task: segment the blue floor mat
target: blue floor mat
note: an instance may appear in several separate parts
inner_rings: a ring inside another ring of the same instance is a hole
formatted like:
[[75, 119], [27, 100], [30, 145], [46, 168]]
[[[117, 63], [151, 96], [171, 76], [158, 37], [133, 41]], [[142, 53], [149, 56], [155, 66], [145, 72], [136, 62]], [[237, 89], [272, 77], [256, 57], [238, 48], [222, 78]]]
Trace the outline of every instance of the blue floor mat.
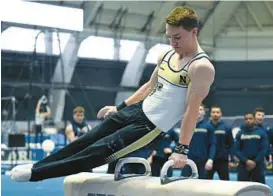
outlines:
[[2, 175], [1, 178], [1, 188], [2, 186], [1, 195], [4, 196], [64, 196], [64, 191], [63, 182], [64, 178], [56, 178], [42, 181], [38, 182], [34, 182], [20, 183], [12, 181], [9, 176]]

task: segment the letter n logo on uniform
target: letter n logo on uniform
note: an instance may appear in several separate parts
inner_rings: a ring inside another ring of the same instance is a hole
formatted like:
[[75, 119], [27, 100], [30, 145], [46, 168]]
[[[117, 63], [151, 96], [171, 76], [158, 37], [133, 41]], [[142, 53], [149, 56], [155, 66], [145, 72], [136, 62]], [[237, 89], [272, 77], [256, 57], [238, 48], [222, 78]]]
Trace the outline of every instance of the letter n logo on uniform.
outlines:
[[184, 76], [180, 75], [180, 79], [179, 83], [182, 85], [186, 85], [187, 83], [187, 76]]

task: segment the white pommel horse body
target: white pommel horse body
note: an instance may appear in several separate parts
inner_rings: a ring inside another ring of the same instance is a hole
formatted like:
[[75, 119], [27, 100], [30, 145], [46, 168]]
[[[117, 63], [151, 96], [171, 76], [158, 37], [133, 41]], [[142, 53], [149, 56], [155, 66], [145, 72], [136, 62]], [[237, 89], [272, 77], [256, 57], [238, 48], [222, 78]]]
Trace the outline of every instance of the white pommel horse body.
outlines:
[[[198, 173], [196, 165], [193, 161], [189, 160], [187, 164], [192, 168], [192, 174], [189, 178], [183, 177], [168, 177], [167, 174], [168, 168], [173, 165], [173, 161], [171, 160], [165, 163], [161, 171], [160, 178], [150, 176], [151, 172], [150, 164], [144, 158], [138, 158], [132, 157], [128, 158], [120, 159], [115, 169], [115, 174], [109, 174], [89, 173], [85, 172], [69, 176], [64, 179], [65, 196], [271, 196], [271, 190], [269, 186], [260, 183], [250, 182], [220, 181], [222, 180], [202, 180], [198, 179]], [[140, 163], [144, 165], [147, 171], [143, 175], [135, 174], [121, 174], [121, 169], [123, 165], [130, 163]]]

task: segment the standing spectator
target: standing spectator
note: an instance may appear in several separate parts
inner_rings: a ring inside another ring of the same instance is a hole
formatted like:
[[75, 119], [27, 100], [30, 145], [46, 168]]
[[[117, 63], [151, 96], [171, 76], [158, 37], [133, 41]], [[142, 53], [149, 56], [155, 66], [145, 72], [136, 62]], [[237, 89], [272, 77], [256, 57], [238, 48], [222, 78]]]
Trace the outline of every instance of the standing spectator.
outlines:
[[[258, 107], [254, 109], [253, 113], [255, 121], [256, 126], [258, 127], [265, 132], [268, 138], [268, 140], [271, 136], [271, 132], [263, 125], [265, 116], [265, 110], [263, 108], [259, 107]], [[270, 151], [270, 143], [268, 143], [267, 151], [265, 155], [265, 159], [266, 163], [264, 164], [268, 165], [269, 165], [269, 164], [272, 159]]]
[[222, 114], [221, 108], [217, 106], [213, 106], [211, 109], [211, 119], [210, 123], [214, 128], [214, 132], [216, 139], [216, 153], [214, 161], [212, 170], [207, 171], [207, 175], [208, 179], [213, 179], [214, 172], [217, 171], [219, 176], [221, 180], [229, 180], [229, 158], [233, 156], [233, 147], [234, 141], [232, 133], [231, 128], [228, 126], [221, 120]]
[[237, 167], [238, 171], [238, 181], [251, 181], [263, 183], [265, 184], [265, 176], [264, 157], [267, 151], [268, 143], [268, 138], [265, 132], [258, 126], [255, 127], [255, 123], [253, 114], [245, 114], [245, 124], [241, 127], [241, 131], [236, 135], [235, 151], [235, 155], [239, 158], [239, 166]]
[[[213, 161], [215, 156], [216, 150], [216, 139], [214, 133], [214, 127], [209, 123], [204, 120], [205, 112], [205, 106], [201, 105], [199, 108], [198, 122], [194, 131], [193, 137], [190, 143], [189, 147], [189, 151], [188, 158], [192, 160], [196, 163], [199, 175], [199, 179], [205, 179], [206, 177], [205, 172], [206, 174], [205, 170], [212, 170], [213, 166]], [[183, 170], [183, 172], [182, 172], [184, 176], [189, 176], [191, 172], [191, 168], [186, 166]]]
[[[41, 144], [43, 141], [43, 127], [46, 120], [48, 119], [51, 114], [51, 113], [50, 109], [48, 105], [48, 101], [45, 95], [43, 95], [38, 101], [38, 102], [36, 106], [35, 115], [35, 140], [36, 146], [39, 142]], [[38, 138], [40, 136], [39, 140], [38, 142]]]
[[269, 142], [270, 150], [268, 163], [266, 165], [267, 170], [273, 171], [273, 129], [272, 127], [268, 127], [268, 133], [269, 139], [268, 137]]
[[[152, 158], [152, 176], [160, 176], [160, 172], [163, 166], [168, 160], [169, 156], [173, 153], [174, 149], [174, 148], [171, 147], [172, 142], [177, 143], [179, 139], [179, 133], [177, 133], [173, 128], [166, 133], [160, 141], [156, 143], [155, 150], [154, 154], [155, 154]], [[168, 175], [169, 177], [172, 173], [172, 171], [170, 168], [168, 171]]]

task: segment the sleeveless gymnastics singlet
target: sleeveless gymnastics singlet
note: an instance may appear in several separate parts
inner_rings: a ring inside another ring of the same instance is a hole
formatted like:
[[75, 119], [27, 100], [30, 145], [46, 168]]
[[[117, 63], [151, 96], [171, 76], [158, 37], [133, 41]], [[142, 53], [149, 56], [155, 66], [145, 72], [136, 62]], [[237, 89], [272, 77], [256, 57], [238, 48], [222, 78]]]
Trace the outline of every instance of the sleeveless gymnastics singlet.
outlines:
[[170, 65], [170, 58], [176, 53], [172, 50], [165, 54], [159, 66], [158, 79], [157, 83], [151, 93], [144, 99], [142, 108], [145, 114], [152, 123], [160, 129], [165, 132], [169, 131], [179, 120], [181, 120], [184, 114], [188, 86], [190, 82], [188, 75], [188, 69], [190, 65], [193, 61], [198, 60], [202, 58], [209, 58], [205, 52], [201, 51], [196, 54], [182, 69], [177, 71], [172, 69]]

